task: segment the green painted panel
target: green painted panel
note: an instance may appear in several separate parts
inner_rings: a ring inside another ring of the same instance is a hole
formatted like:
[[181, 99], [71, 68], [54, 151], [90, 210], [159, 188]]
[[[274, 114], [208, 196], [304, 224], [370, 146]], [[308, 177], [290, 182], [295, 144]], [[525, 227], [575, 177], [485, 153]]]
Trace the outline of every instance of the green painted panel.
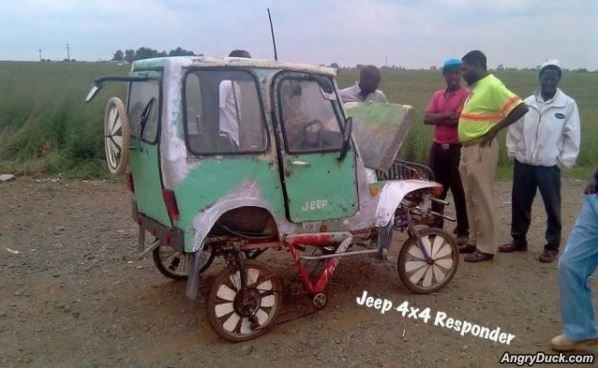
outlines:
[[[139, 212], [157, 221], [166, 226], [171, 227], [171, 222], [165, 204], [162, 197], [162, 189], [160, 169], [159, 170], [160, 161], [158, 153], [158, 146], [146, 143], [131, 135], [131, 146], [129, 166], [133, 177], [135, 188], [135, 198]], [[161, 59], [149, 59], [133, 63], [135, 67], [158, 67], [162, 65]], [[129, 75], [134, 76], [141, 76], [160, 77], [161, 71], [144, 71], [142, 72], [130, 72]]]
[[166, 226], [170, 226], [170, 220], [161, 193], [162, 188], [160, 178], [158, 150], [158, 146], [136, 141], [138, 140], [131, 136], [131, 145], [136, 147], [139, 143], [141, 149], [135, 148], [131, 149], [129, 163], [135, 187], [135, 197], [139, 212], [157, 221]]
[[338, 160], [338, 153], [299, 154], [295, 155], [286, 154], [284, 159], [285, 173], [285, 183], [291, 220], [297, 222], [314, 221], [343, 218], [352, 216], [358, 210], [357, 191], [354, 150], [350, 150], [343, 161]]
[[192, 247], [192, 240], [194, 235], [193, 220], [198, 213], [213, 205], [223, 197], [230, 195], [235, 198], [241, 197], [243, 193], [234, 193], [241, 185], [253, 183], [257, 193], [261, 199], [265, 201], [274, 212], [273, 216], [285, 216], [284, 203], [279, 173], [273, 157], [265, 156], [258, 157], [252, 156], [228, 156], [224, 158], [214, 158], [202, 159], [198, 166], [191, 171], [175, 189], [175, 194], [180, 214], [180, 219], [176, 225], [185, 231], [185, 249], [190, 251]]

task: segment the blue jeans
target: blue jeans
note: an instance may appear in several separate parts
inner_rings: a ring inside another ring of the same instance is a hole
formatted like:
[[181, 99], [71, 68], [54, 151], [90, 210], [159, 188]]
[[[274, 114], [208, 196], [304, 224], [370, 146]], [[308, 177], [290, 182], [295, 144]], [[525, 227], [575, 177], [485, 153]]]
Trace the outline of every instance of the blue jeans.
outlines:
[[594, 338], [598, 338], [598, 328], [596, 324], [594, 309], [594, 302], [591, 289], [591, 277], [598, 265], [598, 195], [594, 194], [585, 196], [582, 206], [581, 211], [570, 234], [567, 245], [559, 261], [560, 291], [561, 316], [567, 339], [575, 341]]

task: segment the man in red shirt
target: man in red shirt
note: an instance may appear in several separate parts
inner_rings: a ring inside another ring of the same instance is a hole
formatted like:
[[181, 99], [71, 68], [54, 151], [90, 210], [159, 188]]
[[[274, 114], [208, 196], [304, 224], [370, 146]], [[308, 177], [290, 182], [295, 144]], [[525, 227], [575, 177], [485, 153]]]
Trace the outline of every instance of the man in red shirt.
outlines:
[[[464, 191], [459, 172], [459, 166], [461, 145], [458, 136], [458, 122], [460, 113], [469, 94], [469, 90], [460, 85], [461, 75], [461, 60], [457, 58], [449, 58], [444, 62], [442, 71], [446, 84], [446, 88], [435, 91], [428, 104], [424, 120], [425, 124], [434, 125], [434, 138], [430, 153], [430, 164], [435, 176], [435, 181], [443, 185], [444, 190], [442, 199], [446, 198], [447, 192], [451, 190], [456, 208], [457, 220], [457, 226], [454, 231], [457, 236], [459, 245], [467, 242], [469, 228], [467, 214]], [[434, 202], [433, 210], [440, 213], [444, 212], [444, 205]], [[443, 228], [443, 218], [437, 217], [434, 226]]]

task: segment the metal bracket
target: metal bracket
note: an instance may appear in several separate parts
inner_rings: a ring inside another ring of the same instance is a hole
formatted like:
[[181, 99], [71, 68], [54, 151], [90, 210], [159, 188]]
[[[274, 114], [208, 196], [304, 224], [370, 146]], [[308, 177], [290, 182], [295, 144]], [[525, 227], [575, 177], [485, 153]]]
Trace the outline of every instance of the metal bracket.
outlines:
[[446, 206], [451, 204], [448, 201], [433, 197], [432, 196], [431, 201], [433, 201], [439, 203]]
[[431, 211], [430, 214], [436, 216], [441, 217], [446, 220], [452, 222], [456, 222], [457, 220], [456, 218], [449, 216], [433, 211]]
[[145, 247], [145, 229], [143, 226], [139, 226], [138, 237], [138, 250], [139, 252], [143, 252]]
[[139, 253], [138, 258], [141, 259], [158, 247], [160, 246], [160, 239], [156, 239], [152, 244], [151, 246]]

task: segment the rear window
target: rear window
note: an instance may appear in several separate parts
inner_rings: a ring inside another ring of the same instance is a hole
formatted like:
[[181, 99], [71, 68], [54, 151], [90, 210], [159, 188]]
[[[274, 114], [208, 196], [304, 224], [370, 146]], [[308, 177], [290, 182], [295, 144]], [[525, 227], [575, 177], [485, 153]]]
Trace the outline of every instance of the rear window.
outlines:
[[159, 122], [160, 92], [160, 85], [159, 81], [150, 80], [152, 81], [131, 82], [129, 86], [128, 113], [130, 127], [132, 136], [139, 137], [143, 140], [150, 143], [156, 143]]
[[185, 80], [185, 130], [188, 149], [192, 154], [226, 154], [263, 152], [267, 147], [268, 141], [260, 98], [256, 79], [247, 71], [196, 70], [188, 73]]

